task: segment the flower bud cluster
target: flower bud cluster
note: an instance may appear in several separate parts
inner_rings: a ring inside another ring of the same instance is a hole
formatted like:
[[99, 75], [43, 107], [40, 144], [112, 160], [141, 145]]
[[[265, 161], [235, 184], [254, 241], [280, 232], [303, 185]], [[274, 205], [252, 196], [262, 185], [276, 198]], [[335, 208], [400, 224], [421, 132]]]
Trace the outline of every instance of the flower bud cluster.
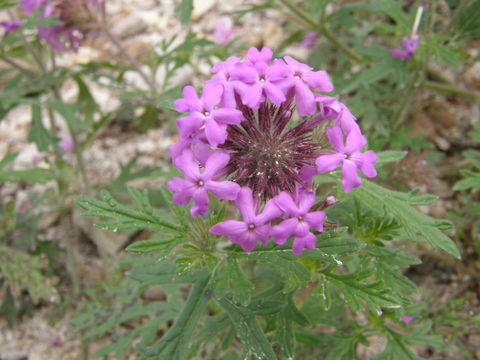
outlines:
[[[175, 110], [187, 114], [177, 120], [180, 140], [169, 148], [173, 163], [182, 173], [184, 177], [173, 177], [166, 186], [173, 192], [173, 203], [187, 206], [192, 200], [191, 215], [207, 215], [210, 195], [234, 202], [241, 216], [241, 220], [228, 220], [215, 225], [210, 229], [211, 233], [226, 236], [247, 251], [253, 250], [259, 241], [265, 245], [271, 237], [278, 244], [283, 244], [293, 235], [293, 252], [298, 255], [305, 249], [312, 250], [316, 243], [316, 233], [323, 231], [325, 212], [319, 211], [335, 202], [332, 196], [317, 202], [312, 187], [312, 179], [318, 173], [324, 173], [342, 167], [342, 187], [346, 193], [361, 184], [358, 170], [368, 177], [376, 176], [374, 165], [377, 159], [373, 151], [360, 152], [367, 143], [355, 118], [344, 104], [337, 99], [326, 94], [334, 89], [326, 71], [317, 71], [287, 55], [282, 59], [272, 59], [272, 51], [264, 46], [260, 51], [252, 46], [243, 60], [233, 56], [214, 65], [211, 70], [213, 77], [205, 83], [200, 96], [192, 86], [183, 88], [183, 97], [174, 102]], [[317, 133], [326, 128], [322, 137]]]

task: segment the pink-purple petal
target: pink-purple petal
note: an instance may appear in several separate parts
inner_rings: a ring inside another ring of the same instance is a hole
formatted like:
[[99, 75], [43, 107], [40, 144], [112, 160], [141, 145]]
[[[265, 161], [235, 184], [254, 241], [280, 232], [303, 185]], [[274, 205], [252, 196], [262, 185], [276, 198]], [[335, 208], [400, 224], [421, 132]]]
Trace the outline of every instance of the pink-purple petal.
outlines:
[[330, 171], [338, 167], [342, 162], [345, 156], [341, 153], [333, 153], [335, 154], [331, 154], [321, 155], [316, 159], [317, 172], [322, 173]]
[[292, 218], [283, 221], [278, 225], [274, 227], [271, 229], [270, 236], [274, 237], [275, 239], [275, 243], [281, 245], [285, 243], [291, 235], [295, 233], [297, 226], [298, 222], [296, 218]]
[[221, 235], [229, 237], [234, 236], [239, 236], [247, 232], [248, 228], [246, 223], [241, 221], [233, 220], [226, 220], [228, 221], [221, 222], [217, 224], [210, 228], [209, 232], [217, 235]]
[[333, 126], [333, 127], [326, 129], [326, 134], [329, 141], [333, 148], [338, 152], [344, 153], [344, 149], [343, 134], [341, 130], [338, 126]]
[[333, 91], [334, 88], [327, 73], [324, 71], [320, 71], [312, 72], [314, 71], [304, 72], [303, 78], [310, 86], [320, 91], [325, 92], [329, 92]]
[[235, 200], [240, 192], [240, 187], [237, 183], [230, 181], [225, 181], [219, 182], [210, 180], [205, 183], [205, 189], [213, 194], [219, 198], [225, 200]]
[[347, 193], [353, 188], [359, 187], [361, 184], [361, 180], [357, 173], [357, 168], [356, 163], [350, 160], [346, 160], [343, 162], [342, 175], [342, 183], [344, 191]]
[[300, 212], [297, 206], [293, 200], [290, 194], [286, 192], [282, 192], [273, 199], [278, 208], [284, 213], [290, 216], [299, 216]]
[[220, 108], [212, 111], [212, 115], [215, 120], [220, 123], [234, 125], [238, 124], [242, 121], [243, 117], [243, 115], [241, 111], [235, 109], [229, 108]]
[[310, 226], [311, 227], [320, 232], [324, 231], [323, 230], [323, 222], [325, 217], [325, 213], [320, 211], [316, 212], [311, 212], [307, 214], [304, 216], [305, 220]]

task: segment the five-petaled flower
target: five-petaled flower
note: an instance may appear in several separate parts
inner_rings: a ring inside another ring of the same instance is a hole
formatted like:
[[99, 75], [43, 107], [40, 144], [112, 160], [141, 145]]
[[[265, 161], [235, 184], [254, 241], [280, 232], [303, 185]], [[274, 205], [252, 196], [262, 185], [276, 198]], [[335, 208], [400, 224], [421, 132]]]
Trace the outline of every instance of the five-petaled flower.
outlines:
[[212, 193], [219, 198], [225, 200], [235, 200], [240, 190], [240, 186], [234, 182], [228, 181], [215, 181], [217, 174], [229, 161], [229, 155], [225, 152], [215, 152], [207, 161], [203, 172], [200, 172], [199, 165], [195, 162], [192, 152], [186, 150], [179, 158], [176, 166], [182, 171], [186, 178], [184, 179], [177, 177], [172, 178], [167, 184], [168, 189], [174, 193], [173, 202], [178, 205], [186, 205], [193, 199], [194, 205], [191, 209], [192, 216], [197, 215], [206, 215], [208, 211], [208, 206], [209, 202], [208, 193]]
[[371, 150], [361, 153], [360, 149], [364, 147], [366, 143], [364, 136], [360, 133], [354, 130], [350, 131], [346, 137], [345, 145], [344, 143], [342, 130], [337, 126], [325, 130], [331, 145], [337, 151], [334, 153], [327, 153], [320, 155], [316, 161], [318, 172], [323, 173], [335, 169], [342, 163], [342, 183], [344, 191], [348, 192], [353, 188], [360, 186], [361, 180], [357, 173], [358, 168], [368, 177], [375, 177], [377, 173], [373, 165], [377, 160], [375, 153]]
[[257, 212], [251, 189], [247, 187], [243, 187], [239, 193], [235, 203], [244, 221], [232, 220], [228, 220], [214, 225], [209, 231], [214, 234], [227, 236], [232, 242], [238, 244], [246, 251], [252, 251], [257, 245], [258, 239], [266, 246], [271, 228], [269, 222], [281, 214], [280, 210], [275, 204], [273, 200], [268, 201], [265, 205], [263, 210], [259, 215]]

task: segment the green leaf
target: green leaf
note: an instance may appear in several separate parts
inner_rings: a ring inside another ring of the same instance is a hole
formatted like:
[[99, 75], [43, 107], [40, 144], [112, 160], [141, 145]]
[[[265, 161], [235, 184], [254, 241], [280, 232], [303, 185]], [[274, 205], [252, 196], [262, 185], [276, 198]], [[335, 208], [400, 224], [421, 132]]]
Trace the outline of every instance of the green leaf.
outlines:
[[461, 169], [460, 174], [465, 178], [455, 183], [452, 189], [455, 191], [463, 191], [470, 190], [474, 192], [476, 192], [480, 190], [480, 172], [475, 172], [468, 170], [462, 170]]
[[47, 181], [54, 179], [54, 173], [50, 170], [38, 168], [33, 168], [26, 170], [10, 171], [6, 171], [0, 170], [0, 183], [5, 182], [11, 182], [26, 181], [32, 183], [44, 183]]
[[193, 9], [193, 0], [181, 0], [181, 3], [177, 6], [176, 11], [179, 15], [180, 21], [184, 26], [188, 24], [190, 22], [191, 16]]
[[0, 169], [2, 169], [3, 168], [14, 160], [18, 154], [19, 153], [7, 153], [0, 161]]
[[162, 359], [177, 360], [182, 360], [186, 359], [187, 355], [188, 346], [194, 330], [196, 328], [198, 321], [206, 306], [208, 298], [206, 294], [209, 281], [209, 276], [200, 277], [194, 284], [187, 301], [181, 313], [176, 321], [156, 344], [150, 347], [138, 346], [137, 349], [140, 354], [139, 360], [158, 360]]
[[144, 229], [161, 232], [167, 231], [178, 235], [181, 231], [178, 227], [160, 218], [164, 214], [156, 209], [153, 209], [149, 203], [143, 203], [145, 194], [141, 195], [135, 190], [130, 192], [136, 196], [141, 196], [141, 200], [136, 197], [137, 206], [139, 206], [139, 210], [135, 210], [120, 204], [108, 191], [102, 191], [101, 194], [103, 201], [96, 200], [88, 197], [81, 197], [76, 200], [76, 203], [85, 210], [83, 216], [94, 216], [112, 219], [114, 221], [98, 223], [96, 226], [103, 229], [114, 231], [130, 229]]
[[243, 359], [248, 359], [252, 357], [256, 359], [260, 359], [277, 360], [277, 357], [255, 317], [254, 313], [248, 309], [232, 302], [231, 300], [225, 298], [219, 301], [228, 314], [243, 344], [244, 354]]
[[388, 58], [379, 63], [374, 65], [370, 68], [352, 76], [347, 82], [340, 85], [337, 89], [337, 93], [344, 94], [350, 92], [356, 89], [361, 86], [366, 86], [374, 83], [387, 77], [394, 69], [392, 65], [392, 59]]
[[407, 155], [407, 151], [384, 151], [382, 152], [376, 152], [377, 157], [378, 159], [377, 164], [389, 163], [393, 162], [397, 162], [401, 160]]
[[160, 234], [149, 240], [138, 241], [128, 246], [125, 250], [136, 253], [144, 253], [159, 252], [161, 256], [166, 256], [177, 244], [181, 243], [182, 239], [180, 238], [173, 238], [169, 237], [165, 238], [165, 235]]
[[226, 270], [226, 278], [230, 280], [232, 288], [233, 299], [237, 302], [244, 306], [248, 306], [250, 302], [253, 285], [248, 279], [245, 274], [241, 269], [235, 258], [229, 257]]
[[17, 4], [19, 2], [16, 0], [0, 0], [0, 10], [7, 9], [5, 8], [11, 7]]
[[361, 301], [375, 312], [380, 313], [382, 307], [399, 307], [401, 304], [399, 299], [392, 294], [382, 281], [375, 279], [371, 280], [375, 270], [373, 268], [369, 269], [361, 270], [346, 274], [335, 274], [329, 270], [323, 272], [327, 281], [339, 289], [343, 293], [345, 301], [350, 304], [353, 311], [358, 312], [361, 308]]
[[362, 186], [352, 191], [352, 195], [366, 207], [378, 214], [392, 216], [402, 227], [408, 239], [412, 241], [427, 240], [434, 248], [438, 248], [459, 259], [460, 253], [452, 240], [444, 234], [437, 226], [437, 221], [417, 211], [408, 204], [408, 194], [398, 192], [385, 189], [369, 181], [364, 180]]
[[79, 119], [76, 113], [79, 109], [77, 104], [72, 104], [59, 101], [53, 99], [49, 99], [46, 104], [49, 107], [62, 116], [67, 123], [70, 128], [75, 131], [84, 130], [90, 131], [91, 127], [86, 123]]
[[48, 150], [49, 145], [55, 143], [55, 138], [44, 126], [42, 121], [41, 106], [37, 103], [33, 103], [31, 106], [31, 111], [32, 125], [30, 131], [28, 135], [28, 140], [35, 143], [38, 151], [43, 152]]

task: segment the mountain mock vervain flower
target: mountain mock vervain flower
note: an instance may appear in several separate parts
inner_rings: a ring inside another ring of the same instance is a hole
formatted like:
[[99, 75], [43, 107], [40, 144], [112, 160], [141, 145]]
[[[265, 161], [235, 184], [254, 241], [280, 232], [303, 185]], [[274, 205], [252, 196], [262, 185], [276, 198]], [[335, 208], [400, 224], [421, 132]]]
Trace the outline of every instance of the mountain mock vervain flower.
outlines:
[[[29, 16], [38, 11], [40, 12], [40, 19], [52, 17], [59, 23], [51, 26], [39, 26], [37, 29], [39, 37], [48, 43], [51, 47], [57, 51], [62, 51], [70, 49], [76, 50], [84, 38], [89, 32], [97, 30], [98, 27], [96, 19], [100, 19], [104, 13], [104, 2], [101, 0], [20, 0], [19, 4], [24, 15]], [[6, 34], [10, 31], [12, 31], [11, 24], [1, 24], [6, 30]], [[17, 27], [21, 26], [22, 22], [16, 20], [12, 22]]]
[[312, 179], [317, 174], [334, 170], [341, 165], [342, 183], [345, 193], [362, 184], [357, 170], [369, 177], [377, 176], [374, 165], [377, 159], [373, 151], [361, 152], [366, 142], [354, 117], [346, 106], [337, 99], [324, 93], [334, 89], [326, 71], [316, 71], [292, 58], [274, 59], [270, 49], [265, 47], [260, 50], [250, 47], [245, 60], [233, 56], [212, 66], [212, 79], [205, 82], [201, 96], [191, 85], [183, 88], [183, 97], [174, 102], [175, 109], [186, 114], [176, 121], [180, 131], [178, 142], [168, 149], [174, 163], [184, 177], [174, 177], [166, 184], [173, 193], [173, 203], [186, 206], [193, 199], [191, 214], [204, 216], [208, 213], [209, 193], [223, 200], [232, 201], [241, 216], [239, 220], [232, 218], [216, 224], [210, 229], [211, 233], [226, 237], [246, 251], [252, 251], [259, 243], [266, 244], [271, 237], [277, 245], [282, 245], [292, 238], [293, 253], [299, 255], [305, 250], [314, 250], [317, 240], [316, 235], [323, 231], [325, 214], [322, 210], [336, 203], [333, 195], [317, 201]]

